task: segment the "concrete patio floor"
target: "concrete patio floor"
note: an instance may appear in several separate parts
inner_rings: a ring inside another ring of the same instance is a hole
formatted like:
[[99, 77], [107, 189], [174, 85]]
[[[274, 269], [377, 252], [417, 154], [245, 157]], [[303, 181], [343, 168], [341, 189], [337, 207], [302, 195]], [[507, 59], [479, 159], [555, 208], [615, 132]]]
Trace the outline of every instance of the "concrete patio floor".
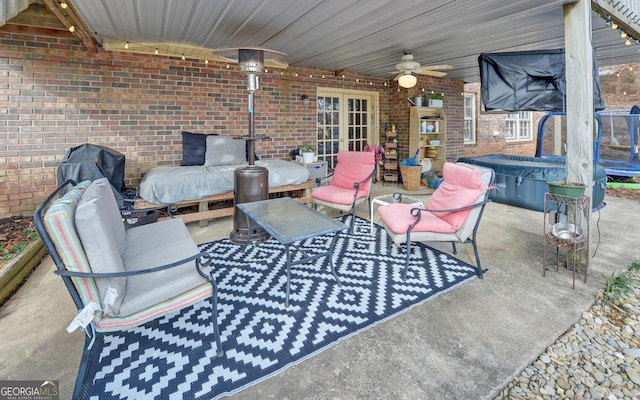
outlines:
[[[592, 215], [590, 272], [587, 284], [577, 277], [576, 287], [572, 290], [572, 271], [565, 269], [551, 270], [542, 278], [543, 235], [543, 213], [496, 203], [488, 204], [479, 229], [479, 248], [483, 267], [489, 269], [482, 280], [476, 279], [363, 333], [357, 335], [267, 380], [230, 397], [234, 399], [491, 399], [551, 343], [579, 319], [581, 314], [591, 306], [598, 290], [603, 287], [606, 278], [621, 271], [633, 261], [640, 258], [640, 201], [606, 197], [607, 207]], [[67, 333], [65, 329], [75, 314], [73, 304], [61, 280], [53, 274], [53, 263], [48, 256], [28, 281], [0, 311], [0, 379], [41, 380], [60, 380], [60, 399], [70, 399], [84, 340], [81, 332]], [[194, 223], [188, 226], [197, 243], [228, 237], [234, 219], [227, 217], [210, 222], [208, 228], [200, 228]], [[404, 190], [395, 186], [374, 184], [373, 196]], [[459, 245], [458, 258], [473, 263], [473, 252], [470, 245]], [[358, 209], [358, 216], [369, 218], [365, 204]], [[451, 245], [429, 244], [448, 253]], [[322, 209], [333, 216], [333, 210]]]

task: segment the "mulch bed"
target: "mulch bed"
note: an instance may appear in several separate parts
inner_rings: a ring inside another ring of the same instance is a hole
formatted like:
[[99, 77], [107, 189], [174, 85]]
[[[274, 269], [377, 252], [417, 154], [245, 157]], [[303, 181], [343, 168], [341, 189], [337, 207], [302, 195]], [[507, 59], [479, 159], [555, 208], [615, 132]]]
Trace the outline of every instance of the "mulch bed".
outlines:
[[32, 216], [14, 216], [0, 219], [0, 265], [6, 255], [12, 253], [17, 246], [29, 241], [28, 230], [35, 230]]

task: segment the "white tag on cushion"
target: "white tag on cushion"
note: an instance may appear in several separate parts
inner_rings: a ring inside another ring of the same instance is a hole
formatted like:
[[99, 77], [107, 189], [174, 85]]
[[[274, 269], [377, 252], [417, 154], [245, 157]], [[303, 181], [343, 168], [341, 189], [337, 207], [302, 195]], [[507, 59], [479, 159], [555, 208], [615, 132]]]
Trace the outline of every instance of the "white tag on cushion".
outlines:
[[112, 309], [118, 297], [118, 290], [115, 288], [111, 286], [110, 285], [107, 289], [106, 293], [103, 300], [103, 306], [107, 314], [116, 314], [116, 310]]
[[98, 304], [94, 302], [91, 302], [84, 307], [74, 318], [67, 328], [67, 332], [71, 333], [79, 327], [84, 328], [91, 322], [94, 316], [95, 312], [101, 310]]

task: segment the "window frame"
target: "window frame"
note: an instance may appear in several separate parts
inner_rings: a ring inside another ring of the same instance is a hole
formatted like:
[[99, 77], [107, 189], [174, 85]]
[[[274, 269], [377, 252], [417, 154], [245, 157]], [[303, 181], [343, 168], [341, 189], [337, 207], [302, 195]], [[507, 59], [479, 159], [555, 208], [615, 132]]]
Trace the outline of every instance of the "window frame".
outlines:
[[505, 114], [505, 140], [509, 142], [526, 141], [533, 140], [533, 113], [530, 111], [517, 111], [519, 112]]
[[[464, 105], [463, 103], [464, 111], [463, 116], [464, 132], [463, 134], [464, 138], [464, 144], [475, 144], [477, 140], [476, 127], [477, 122], [476, 113], [476, 94], [472, 92], [463, 92], [464, 98]], [[471, 117], [467, 117], [467, 99], [470, 99], [470, 103], [471, 107], [470, 113]], [[467, 127], [470, 131], [470, 135], [467, 135]]]

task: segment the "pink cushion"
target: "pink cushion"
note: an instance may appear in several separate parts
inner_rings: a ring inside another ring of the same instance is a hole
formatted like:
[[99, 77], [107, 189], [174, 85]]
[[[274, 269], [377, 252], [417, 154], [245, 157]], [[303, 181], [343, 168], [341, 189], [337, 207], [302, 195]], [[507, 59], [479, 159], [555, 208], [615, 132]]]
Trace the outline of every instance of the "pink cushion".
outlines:
[[[411, 209], [417, 207], [413, 205], [399, 203], [394, 203], [378, 207], [379, 214], [384, 222], [390, 230], [397, 234], [401, 234], [406, 233], [410, 225], [414, 223], [416, 218], [411, 215]], [[443, 233], [451, 233], [457, 230], [445, 220], [439, 218], [432, 213], [423, 211], [418, 225], [412, 231], [423, 231]]]
[[[330, 185], [348, 189], [353, 189], [353, 184], [363, 180], [370, 175], [373, 170], [375, 153], [371, 152], [343, 151], [339, 150], [337, 157], [337, 165]], [[360, 184], [360, 190], [368, 193], [371, 184], [371, 180]]]
[[[474, 168], [450, 162], [445, 162], [443, 170], [443, 176], [444, 180], [431, 197], [425, 208], [432, 210], [440, 210], [460, 208], [475, 204], [485, 189], [482, 185], [480, 172]], [[443, 213], [435, 213], [437, 217], [446, 221], [454, 228], [454, 231], [459, 229], [464, 223], [471, 210], [464, 211]]]
[[[313, 198], [319, 200], [337, 204], [348, 205], [352, 205], [354, 200], [354, 188], [347, 189], [331, 185], [329, 186], [321, 186], [315, 189], [312, 193]], [[367, 192], [362, 190], [358, 192], [357, 199], [363, 198], [367, 196]]]

